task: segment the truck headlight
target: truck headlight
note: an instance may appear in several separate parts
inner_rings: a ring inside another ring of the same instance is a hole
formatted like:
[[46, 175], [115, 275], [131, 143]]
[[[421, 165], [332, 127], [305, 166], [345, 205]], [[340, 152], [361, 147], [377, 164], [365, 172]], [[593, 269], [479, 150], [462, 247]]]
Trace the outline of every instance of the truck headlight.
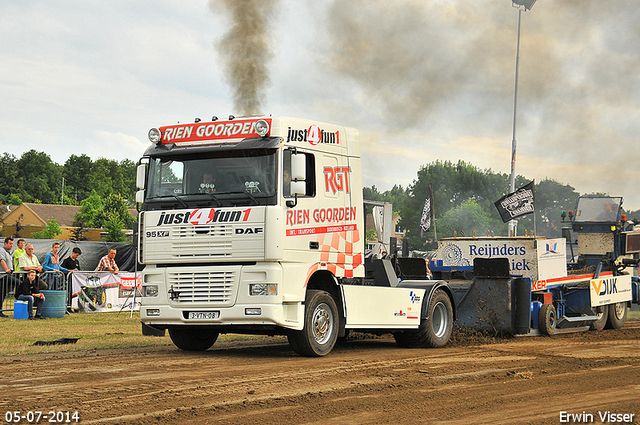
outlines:
[[145, 285], [147, 286], [143, 286], [143, 296], [146, 297], [157, 297], [159, 293], [158, 286], [159, 285]]
[[258, 296], [277, 295], [277, 284], [271, 284], [258, 283], [254, 284], [249, 284], [249, 295], [254, 296]]

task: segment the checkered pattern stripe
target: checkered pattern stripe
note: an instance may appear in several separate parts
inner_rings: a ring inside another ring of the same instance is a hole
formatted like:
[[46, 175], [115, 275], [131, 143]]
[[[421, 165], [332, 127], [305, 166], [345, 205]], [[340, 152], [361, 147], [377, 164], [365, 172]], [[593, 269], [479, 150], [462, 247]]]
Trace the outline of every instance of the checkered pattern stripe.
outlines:
[[353, 277], [355, 272], [359, 267], [363, 267], [363, 252], [354, 252], [354, 247], [360, 240], [358, 230], [351, 231], [319, 234], [318, 238], [320, 253], [320, 261], [312, 266], [307, 273], [306, 283], [316, 270], [328, 270], [337, 277]]

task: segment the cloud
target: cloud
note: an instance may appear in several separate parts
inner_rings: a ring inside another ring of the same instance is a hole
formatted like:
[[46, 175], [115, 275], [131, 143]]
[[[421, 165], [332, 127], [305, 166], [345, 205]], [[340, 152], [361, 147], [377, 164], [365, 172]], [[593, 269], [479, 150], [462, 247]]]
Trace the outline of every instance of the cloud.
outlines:
[[[265, 85], [260, 112], [314, 119], [358, 128], [363, 138], [363, 184], [385, 190], [396, 184], [410, 185], [421, 165], [438, 160], [463, 160], [483, 169], [509, 174], [512, 133], [517, 11], [508, 1], [418, 0], [332, 0], [324, 2], [278, 2], [267, 30], [271, 56], [266, 56], [270, 84]], [[146, 134], [150, 127], [240, 113], [227, 78], [218, 46], [231, 27], [217, 0], [212, 10], [210, 0], [113, 2], [101, 0], [89, 2], [0, 2], [0, 93], [4, 108], [0, 118], [0, 150], [18, 155], [30, 149], [44, 151], [61, 164], [72, 154], [88, 154], [93, 158], [111, 155], [136, 161], [147, 147]], [[640, 209], [634, 182], [639, 179], [632, 162], [640, 129], [640, 43], [640, 10], [632, 0], [611, 3], [595, 0], [566, 0], [554, 2], [537, 2], [532, 10], [522, 14], [517, 124], [517, 173], [534, 179], [551, 178], [585, 192], [607, 192], [625, 197], [625, 207]]]

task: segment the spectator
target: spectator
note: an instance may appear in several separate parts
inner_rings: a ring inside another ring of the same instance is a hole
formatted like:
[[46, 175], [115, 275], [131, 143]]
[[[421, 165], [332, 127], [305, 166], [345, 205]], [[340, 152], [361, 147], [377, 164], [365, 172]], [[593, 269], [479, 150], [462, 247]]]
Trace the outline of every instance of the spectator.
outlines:
[[18, 246], [13, 253], [13, 259], [14, 265], [13, 270], [18, 271], [20, 270], [19, 263], [19, 259], [25, 252], [25, 246], [26, 242], [25, 239], [21, 238], [16, 242]]
[[19, 258], [19, 265], [20, 271], [36, 270], [36, 272], [42, 272], [43, 270], [37, 257], [33, 254], [34, 248], [32, 244], [28, 243], [25, 247], [25, 254]]
[[59, 289], [61, 277], [64, 272], [68, 272], [68, 270], [60, 265], [60, 260], [58, 254], [60, 247], [60, 243], [55, 241], [52, 245], [52, 251], [47, 254], [42, 264], [43, 269], [48, 272], [54, 272], [49, 274], [44, 278], [48, 281], [50, 289]]
[[[23, 281], [16, 287], [15, 296], [17, 300], [27, 301], [28, 305], [29, 320], [42, 319], [42, 307], [45, 298], [44, 294], [40, 293], [40, 286], [36, 277], [36, 273], [35, 269], [30, 269]], [[33, 312], [33, 305], [35, 301], [36, 307], [36, 314], [34, 319]]]
[[96, 271], [110, 271], [115, 274], [119, 273], [119, 269], [115, 261], [116, 252], [116, 248], [110, 248], [108, 254], [102, 257], [95, 270]]
[[70, 271], [77, 271], [81, 269], [79, 263], [78, 258], [82, 253], [80, 247], [74, 247], [70, 256], [63, 260], [61, 266], [66, 269]]
[[2, 307], [6, 296], [15, 286], [21, 282], [13, 275], [13, 258], [10, 252], [13, 247], [13, 238], [7, 237], [4, 241], [4, 247], [0, 249], [0, 317], [7, 317], [2, 311]]

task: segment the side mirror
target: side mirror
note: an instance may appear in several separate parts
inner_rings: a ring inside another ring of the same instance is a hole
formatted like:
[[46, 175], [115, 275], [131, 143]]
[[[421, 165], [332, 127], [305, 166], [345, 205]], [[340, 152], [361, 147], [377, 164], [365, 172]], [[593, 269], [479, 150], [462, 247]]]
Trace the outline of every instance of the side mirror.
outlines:
[[306, 183], [303, 181], [292, 181], [290, 184], [290, 194], [295, 197], [296, 196], [302, 196], [306, 195]]
[[145, 188], [146, 178], [146, 164], [139, 164], [137, 167], [136, 181], [136, 185], [138, 189], [143, 189]]
[[136, 196], [135, 196], [137, 204], [138, 203], [142, 203], [144, 202], [145, 192], [143, 189], [136, 191]]
[[291, 173], [290, 194], [295, 197], [293, 201], [289, 200], [285, 203], [290, 209], [297, 205], [298, 196], [306, 196], [306, 155], [298, 153], [291, 153]]
[[291, 154], [291, 179], [294, 181], [302, 181], [306, 180], [306, 154]]

